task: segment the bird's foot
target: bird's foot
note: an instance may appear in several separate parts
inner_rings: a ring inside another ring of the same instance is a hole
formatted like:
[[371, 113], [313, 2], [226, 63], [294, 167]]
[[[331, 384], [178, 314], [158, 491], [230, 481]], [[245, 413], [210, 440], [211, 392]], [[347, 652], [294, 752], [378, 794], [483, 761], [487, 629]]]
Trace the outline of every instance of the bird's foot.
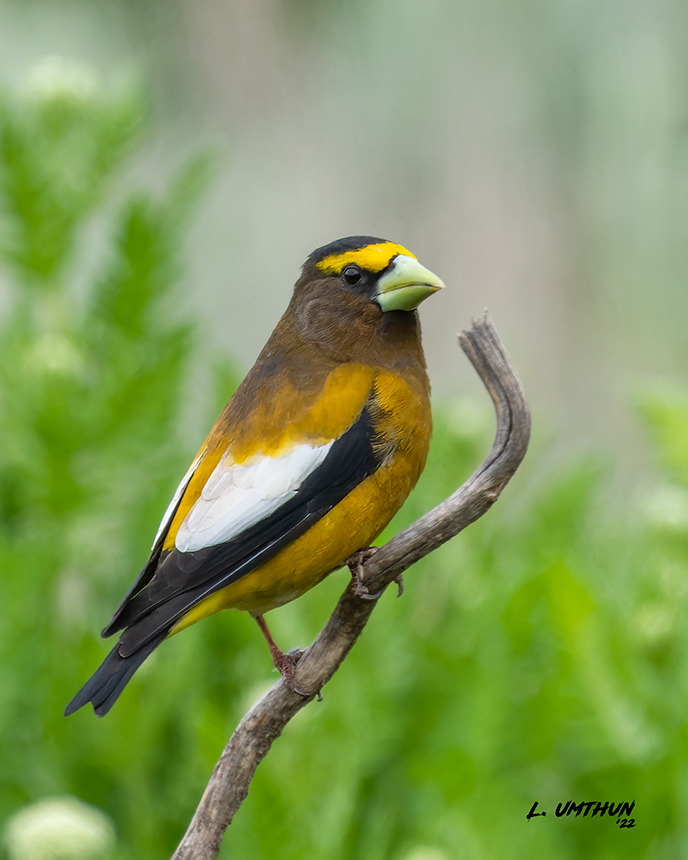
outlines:
[[271, 654], [275, 668], [279, 671], [286, 686], [293, 691], [303, 695], [303, 692], [296, 688], [294, 684], [294, 679], [295, 669], [298, 662], [303, 653], [300, 649], [293, 649], [286, 653], [277, 648], [273, 653], [271, 648]]
[[273, 663], [275, 667], [281, 675], [284, 683], [290, 690], [309, 699], [312, 694], [299, 689], [294, 682], [295, 669], [298, 662], [304, 652], [298, 649], [293, 649], [286, 653], [281, 650], [275, 642], [264, 618], [262, 615], [256, 615], [255, 619], [268, 644]]
[[[382, 594], [384, 589], [376, 593], [371, 594], [361, 577], [364, 569], [365, 562], [377, 553], [379, 549], [378, 547], [367, 547], [356, 552], [346, 560], [352, 575], [352, 589], [354, 594], [362, 599], [371, 600], [378, 600]], [[397, 598], [402, 595], [404, 588], [404, 583], [402, 574], [400, 574], [392, 580], [397, 583], [398, 589]]]
[[365, 561], [367, 561], [377, 553], [379, 548], [370, 546], [359, 550], [346, 559], [346, 563], [350, 570], [352, 577], [352, 589], [354, 594], [362, 599], [369, 600], [377, 600], [381, 596], [382, 592], [371, 594], [362, 579]]
[[304, 698], [309, 699], [315, 695], [319, 701], [323, 701], [323, 696], [321, 690], [308, 692], [297, 687], [294, 680], [295, 667], [305, 652], [305, 651], [295, 648], [286, 653], [280, 652], [280, 666], [273, 657], [273, 662], [280, 673], [285, 686], [293, 692]]

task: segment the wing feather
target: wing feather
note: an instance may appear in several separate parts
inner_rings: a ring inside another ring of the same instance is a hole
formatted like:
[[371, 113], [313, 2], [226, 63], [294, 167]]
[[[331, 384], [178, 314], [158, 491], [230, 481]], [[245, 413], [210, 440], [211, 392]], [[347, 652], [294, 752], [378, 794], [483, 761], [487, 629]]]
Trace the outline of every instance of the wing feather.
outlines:
[[194, 460], [175, 491], [174, 495], [163, 516], [153, 543], [153, 548], [157, 544], [158, 540], [165, 535], [173, 519], [182, 498], [206, 451], [202, 451]]
[[323, 461], [332, 446], [331, 442], [320, 446], [300, 445], [281, 457], [260, 457], [243, 464], [233, 463], [229, 451], [225, 453], [211, 475], [205, 488], [180, 527], [175, 538], [176, 549], [180, 552], [193, 552], [228, 541], [270, 516], [296, 493], [303, 482]]
[[[236, 516], [231, 516], [232, 530], [214, 523], [208, 531], [215, 537], [230, 534], [230, 538], [184, 551], [176, 549], [163, 559], [155, 575], [145, 588], [132, 596], [118, 618], [118, 629], [127, 628], [120, 641], [120, 653], [125, 656], [134, 652], [164, 630], [169, 630], [187, 612], [205, 598], [255, 569], [301, 535], [379, 467], [382, 460], [369, 410], [367, 406], [357, 420], [339, 439], [321, 447], [317, 455], [300, 452], [301, 463], [310, 462], [311, 472], [294, 468], [288, 485], [289, 491], [271, 495], [261, 518], [247, 517], [247, 524], [239, 534], [233, 532]], [[280, 491], [286, 490], [284, 483], [279, 486]]]

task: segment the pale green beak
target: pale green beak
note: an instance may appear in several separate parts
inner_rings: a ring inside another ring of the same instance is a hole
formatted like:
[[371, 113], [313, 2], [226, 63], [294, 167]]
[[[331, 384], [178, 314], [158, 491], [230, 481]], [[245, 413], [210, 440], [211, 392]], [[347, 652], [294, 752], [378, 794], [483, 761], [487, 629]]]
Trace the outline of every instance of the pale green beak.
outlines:
[[375, 299], [384, 312], [395, 310], [411, 311], [416, 309], [422, 301], [445, 286], [440, 279], [411, 256], [400, 254], [395, 258], [391, 269], [381, 276], [378, 282]]

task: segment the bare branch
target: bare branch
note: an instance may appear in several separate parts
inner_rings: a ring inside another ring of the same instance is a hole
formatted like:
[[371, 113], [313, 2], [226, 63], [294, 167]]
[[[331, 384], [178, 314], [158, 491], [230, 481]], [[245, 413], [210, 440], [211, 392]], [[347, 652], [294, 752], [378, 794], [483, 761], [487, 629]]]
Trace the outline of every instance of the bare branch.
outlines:
[[[232, 736], [215, 768], [194, 816], [172, 860], [215, 860], [225, 831], [247, 794], [256, 768], [291, 718], [316, 696], [337, 670], [356, 641], [374, 609], [377, 602], [356, 597], [350, 585], [342, 596], [329, 620], [314, 642], [301, 656], [296, 666], [294, 684], [303, 694], [292, 692], [280, 679], [246, 714]], [[483, 318], [459, 335], [460, 345], [475, 368], [493, 400], [497, 417], [496, 437], [490, 452], [478, 470], [451, 496], [390, 541], [364, 563], [361, 579], [370, 593], [378, 593], [410, 566], [474, 522], [493, 505], [525, 456], [530, 436], [530, 413], [523, 388], [487, 312]]]

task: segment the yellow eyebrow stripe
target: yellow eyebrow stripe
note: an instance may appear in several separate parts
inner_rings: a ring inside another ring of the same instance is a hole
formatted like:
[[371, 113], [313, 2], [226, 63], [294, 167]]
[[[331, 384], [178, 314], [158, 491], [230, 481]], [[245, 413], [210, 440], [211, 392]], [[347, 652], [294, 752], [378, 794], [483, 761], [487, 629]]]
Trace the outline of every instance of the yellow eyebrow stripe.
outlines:
[[356, 250], [330, 255], [317, 263], [317, 267], [326, 272], [338, 274], [348, 265], [355, 264], [368, 271], [376, 273], [383, 270], [388, 266], [393, 257], [400, 255], [405, 255], [416, 258], [411, 252], [402, 246], [391, 242], [375, 243]]

